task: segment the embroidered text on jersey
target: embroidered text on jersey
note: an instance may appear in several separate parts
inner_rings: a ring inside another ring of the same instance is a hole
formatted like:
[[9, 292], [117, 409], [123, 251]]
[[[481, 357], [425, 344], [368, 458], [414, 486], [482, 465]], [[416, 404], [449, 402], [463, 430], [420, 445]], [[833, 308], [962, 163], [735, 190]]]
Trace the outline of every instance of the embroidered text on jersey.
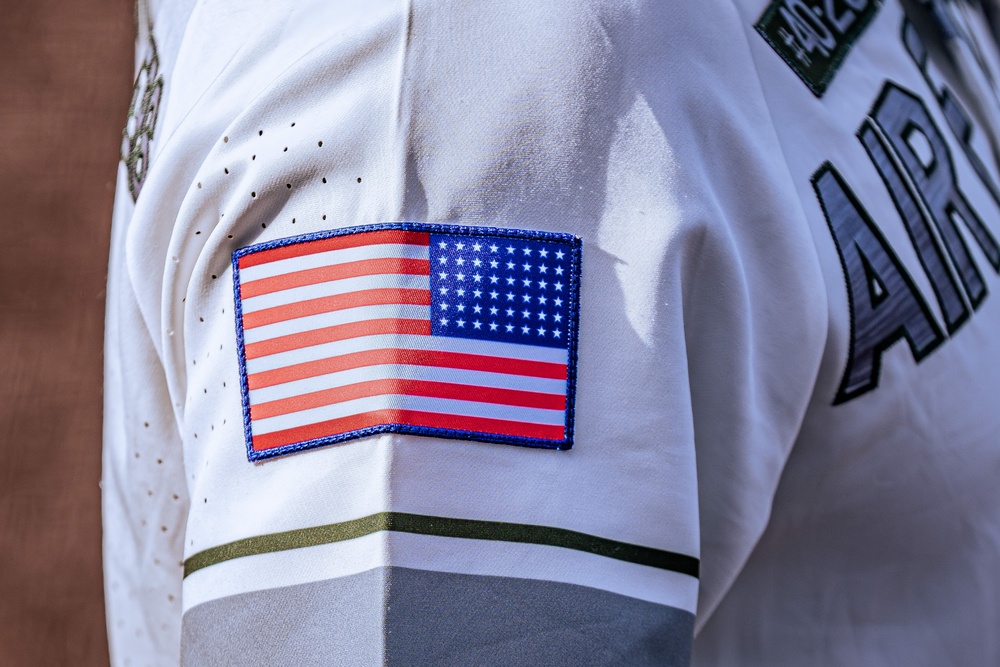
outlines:
[[138, 198], [149, 167], [150, 145], [154, 135], [164, 83], [160, 70], [159, 60], [155, 41], [151, 30], [148, 37], [148, 52], [142, 63], [136, 76], [132, 98], [123, 134], [121, 157], [126, 166], [128, 174], [128, 187], [134, 201]]
[[773, 0], [754, 26], [761, 35], [804, 82], [817, 97], [821, 97], [850, 50], [854, 42], [863, 32], [882, 4], [882, 0]]
[[848, 360], [833, 404], [845, 403], [878, 387], [882, 354], [899, 340], [905, 339], [916, 362], [921, 362], [964, 326], [989, 295], [982, 270], [960, 227], [964, 227], [970, 241], [974, 242], [994, 274], [1000, 274], [1000, 244], [981, 214], [971, 204], [959, 184], [956, 159], [963, 155], [996, 204], [1000, 207], [999, 188], [970, 144], [972, 125], [968, 114], [947, 88], [938, 85], [930, 75], [927, 49], [909, 21], [904, 19], [902, 36], [907, 50], [935, 95], [961, 153], [953, 154], [944, 133], [919, 95], [888, 80], [856, 135], [890, 195], [937, 302], [945, 327], [939, 326], [924, 297], [874, 220], [831, 162], [824, 163], [811, 179], [839, 254], [847, 286], [851, 327]]
[[277, 241], [241, 249], [233, 257], [247, 449], [251, 461], [384, 432], [392, 432], [560, 449], [572, 447], [580, 240], [567, 235], [528, 231], [405, 223], [359, 227]]

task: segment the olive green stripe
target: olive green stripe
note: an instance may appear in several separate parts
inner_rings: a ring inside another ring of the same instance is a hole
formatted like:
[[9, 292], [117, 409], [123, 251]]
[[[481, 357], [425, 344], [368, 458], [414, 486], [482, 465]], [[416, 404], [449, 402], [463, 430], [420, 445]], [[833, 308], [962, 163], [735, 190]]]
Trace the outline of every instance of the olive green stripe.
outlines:
[[488, 540], [560, 547], [698, 577], [699, 560], [691, 556], [617, 541], [560, 528], [520, 524], [427, 516], [394, 512], [384, 512], [349, 521], [246, 538], [205, 550], [193, 555], [184, 562], [184, 577], [201, 569], [236, 558], [346, 541], [379, 532], [386, 531], [455, 538]]

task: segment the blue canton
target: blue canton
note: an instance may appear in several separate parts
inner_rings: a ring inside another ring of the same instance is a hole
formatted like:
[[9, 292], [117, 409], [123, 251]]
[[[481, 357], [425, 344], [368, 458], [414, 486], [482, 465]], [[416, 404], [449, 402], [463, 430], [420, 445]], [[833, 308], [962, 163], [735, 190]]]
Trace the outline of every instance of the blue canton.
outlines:
[[504, 237], [430, 234], [431, 319], [433, 335], [465, 338], [561, 348], [569, 348], [571, 315], [570, 280], [574, 258], [572, 245], [566, 242]]

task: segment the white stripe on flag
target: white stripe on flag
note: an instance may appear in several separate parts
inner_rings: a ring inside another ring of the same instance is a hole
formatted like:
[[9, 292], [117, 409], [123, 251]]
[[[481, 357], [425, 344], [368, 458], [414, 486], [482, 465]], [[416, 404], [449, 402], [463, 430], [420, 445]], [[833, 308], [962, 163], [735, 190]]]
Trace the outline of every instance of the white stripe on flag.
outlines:
[[[384, 335], [360, 337], [288, 351], [255, 359], [247, 359], [247, 373], [254, 374], [302, 363], [330, 358], [351, 353], [385, 349], [411, 349], [461, 353], [560, 364], [568, 364], [568, 353], [567, 349], [440, 336], [388, 334]], [[394, 311], [399, 307], [391, 307]]]
[[390, 318], [397, 319], [415, 319], [429, 321], [431, 307], [415, 305], [379, 305], [356, 307], [293, 319], [244, 330], [244, 340], [247, 344], [259, 342], [282, 336], [300, 333], [333, 326], [369, 320]]
[[430, 290], [430, 276], [388, 273], [355, 277], [317, 283], [249, 298], [242, 299], [242, 309], [245, 314], [276, 306], [280, 306], [312, 299], [345, 294], [352, 292], [367, 290], [393, 288]]
[[395, 409], [504, 420], [516, 422], [561, 426], [565, 421], [565, 411], [521, 407], [448, 399], [393, 394], [355, 399], [318, 408], [252, 421], [252, 433], [256, 436], [378, 410]]
[[477, 387], [486, 387], [543, 393], [564, 396], [566, 391], [566, 380], [559, 380], [489, 372], [447, 368], [391, 364], [353, 369], [257, 389], [249, 391], [252, 405], [260, 405], [268, 402], [367, 381], [393, 379], [418, 380], [466, 385], [473, 389]]
[[429, 251], [427, 246], [404, 244], [374, 244], [329, 251], [282, 259], [239, 269], [239, 276], [241, 284], [264, 278], [310, 269], [335, 265], [362, 260], [392, 258], [429, 259]]

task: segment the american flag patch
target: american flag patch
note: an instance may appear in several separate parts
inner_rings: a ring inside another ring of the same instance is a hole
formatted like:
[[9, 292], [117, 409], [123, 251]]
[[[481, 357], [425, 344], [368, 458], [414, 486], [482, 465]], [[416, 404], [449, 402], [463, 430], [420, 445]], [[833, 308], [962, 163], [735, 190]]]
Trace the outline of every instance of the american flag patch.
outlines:
[[571, 235], [532, 231], [410, 223], [397, 223], [350, 228], [274, 241], [241, 249], [233, 254], [237, 331], [247, 451], [250, 461], [388, 432], [559, 449], [572, 447], [581, 242]]

